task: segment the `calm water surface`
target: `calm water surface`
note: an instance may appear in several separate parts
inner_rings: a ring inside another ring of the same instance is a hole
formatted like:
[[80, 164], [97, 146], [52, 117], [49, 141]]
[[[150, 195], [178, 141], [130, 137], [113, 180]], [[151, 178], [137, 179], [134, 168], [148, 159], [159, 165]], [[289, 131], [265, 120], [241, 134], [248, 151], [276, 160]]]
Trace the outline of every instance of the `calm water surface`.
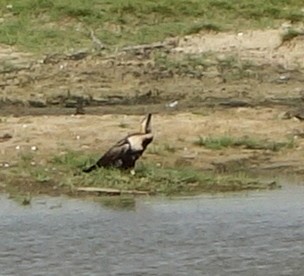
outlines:
[[2, 195], [0, 202], [0, 275], [213, 275], [304, 275], [304, 188], [299, 186], [290, 186], [281, 190], [256, 193], [207, 196], [191, 199], [167, 200], [154, 199], [146, 200], [137, 200], [135, 210], [115, 210], [104, 207], [100, 203], [62, 198], [39, 198], [34, 200], [31, 206], [23, 207]]

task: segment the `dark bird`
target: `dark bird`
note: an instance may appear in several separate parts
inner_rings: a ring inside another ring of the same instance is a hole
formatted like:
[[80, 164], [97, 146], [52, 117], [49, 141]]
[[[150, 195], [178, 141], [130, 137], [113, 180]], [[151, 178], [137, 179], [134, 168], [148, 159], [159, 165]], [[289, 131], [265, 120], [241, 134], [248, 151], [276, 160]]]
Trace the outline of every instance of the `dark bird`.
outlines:
[[153, 140], [153, 136], [151, 126], [151, 120], [152, 114], [148, 114], [144, 119], [141, 124], [140, 132], [134, 133], [127, 136], [119, 141], [106, 152], [95, 164], [90, 167], [82, 171], [87, 173], [101, 167], [108, 168], [116, 168], [124, 170], [133, 169], [135, 166], [136, 161], [140, 158], [147, 147]]
[[74, 114], [75, 115], [84, 115], [85, 113], [83, 99], [78, 99], [77, 101], [76, 110]]
[[7, 133], [5, 133], [5, 134], [0, 136], [0, 142], [4, 142], [12, 138], [12, 135]]

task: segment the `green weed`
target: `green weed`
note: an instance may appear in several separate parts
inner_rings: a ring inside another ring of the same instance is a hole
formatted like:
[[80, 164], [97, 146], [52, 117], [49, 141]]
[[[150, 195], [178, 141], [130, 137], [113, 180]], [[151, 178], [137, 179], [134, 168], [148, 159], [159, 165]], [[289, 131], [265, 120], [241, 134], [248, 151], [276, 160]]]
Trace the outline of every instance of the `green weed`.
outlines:
[[97, 160], [96, 159], [87, 155], [82, 154], [81, 152], [71, 151], [66, 151], [58, 155], [54, 156], [51, 161], [51, 163], [55, 166], [62, 167], [67, 169], [74, 168], [83, 168], [83, 167], [95, 162]]
[[215, 23], [209, 22], [199, 22], [201, 23], [196, 23], [192, 25], [189, 26], [187, 30], [185, 30], [184, 34], [187, 35], [194, 34], [198, 33], [202, 31], [208, 31], [219, 32], [224, 31], [224, 28], [220, 25]]
[[51, 177], [48, 172], [43, 169], [44, 168], [34, 168], [36, 169], [31, 169], [31, 177], [36, 181], [40, 183], [42, 183], [47, 182], [51, 180]]
[[239, 147], [247, 149], [265, 150], [278, 151], [284, 148], [290, 148], [294, 147], [294, 140], [292, 139], [285, 142], [279, 142], [264, 140], [259, 140], [254, 138], [248, 137], [243, 137], [237, 138], [229, 136], [221, 136], [219, 137], [199, 137], [197, 141], [195, 141], [195, 145], [203, 146], [210, 149], [223, 149], [229, 147]]

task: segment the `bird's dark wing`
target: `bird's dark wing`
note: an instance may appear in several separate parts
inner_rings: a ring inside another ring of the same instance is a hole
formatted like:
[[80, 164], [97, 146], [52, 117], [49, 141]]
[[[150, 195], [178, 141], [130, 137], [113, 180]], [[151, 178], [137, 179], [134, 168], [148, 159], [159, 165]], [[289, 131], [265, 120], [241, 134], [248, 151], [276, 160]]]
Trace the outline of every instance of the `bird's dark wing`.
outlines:
[[90, 172], [100, 167], [120, 167], [122, 164], [122, 159], [124, 156], [128, 151], [130, 147], [126, 136], [126, 138], [122, 139], [119, 141], [106, 152], [95, 164], [90, 167], [83, 170], [83, 172]]
[[119, 167], [119, 163], [120, 161], [128, 151], [130, 148], [130, 144], [129, 144], [127, 139], [123, 139], [119, 141], [106, 152], [96, 163], [98, 167]]

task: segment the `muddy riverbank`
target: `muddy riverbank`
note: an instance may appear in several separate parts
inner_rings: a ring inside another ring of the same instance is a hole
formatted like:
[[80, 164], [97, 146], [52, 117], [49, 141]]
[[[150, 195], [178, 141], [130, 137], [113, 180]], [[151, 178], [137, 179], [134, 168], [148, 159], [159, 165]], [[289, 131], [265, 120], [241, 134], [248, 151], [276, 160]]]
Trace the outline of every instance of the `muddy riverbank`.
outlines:
[[0, 75], [0, 144], [1, 186], [5, 187], [7, 180], [14, 182], [17, 187], [23, 187], [22, 183], [29, 170], [26, 166], [39, 167], [38, 171], [33, 172], [27, 186], [49, 193], [55, 190], [65, 191], [44, 169], [50, 170], [53, 158], [65, 155], [75, 151], [92, 159], [103, 153], [113, 142], [131, 131], [137, 130], [138, 122], [143, 114], [150, 112], [154, 113], [153, 124], [156, 138], [142, 160], [143, 164], [152, 163], [162, 168], [193, 168], [201, 172], [210, 172], [218, 174], [245, 173], [304, 175], [303, 139], [304, 133], [302, 120], [304, 116], [302, 108], [304, 89], [303, 65], [299, 56], [303, 49], [303, 37], [299, 36], [282, 43], [280, 30], [250, 31], [239, 34], [227, 33], [216, 34], [204, 33], [177, 39], [172, 39], [156, 44], [123, 49], [115, 54], [104, 52], [97, 53], [77, 52], [66, 54], [56, 54], [38, 57], [18, 52], [12, 48], [2, 47], [1, 59], [5, 62]]

